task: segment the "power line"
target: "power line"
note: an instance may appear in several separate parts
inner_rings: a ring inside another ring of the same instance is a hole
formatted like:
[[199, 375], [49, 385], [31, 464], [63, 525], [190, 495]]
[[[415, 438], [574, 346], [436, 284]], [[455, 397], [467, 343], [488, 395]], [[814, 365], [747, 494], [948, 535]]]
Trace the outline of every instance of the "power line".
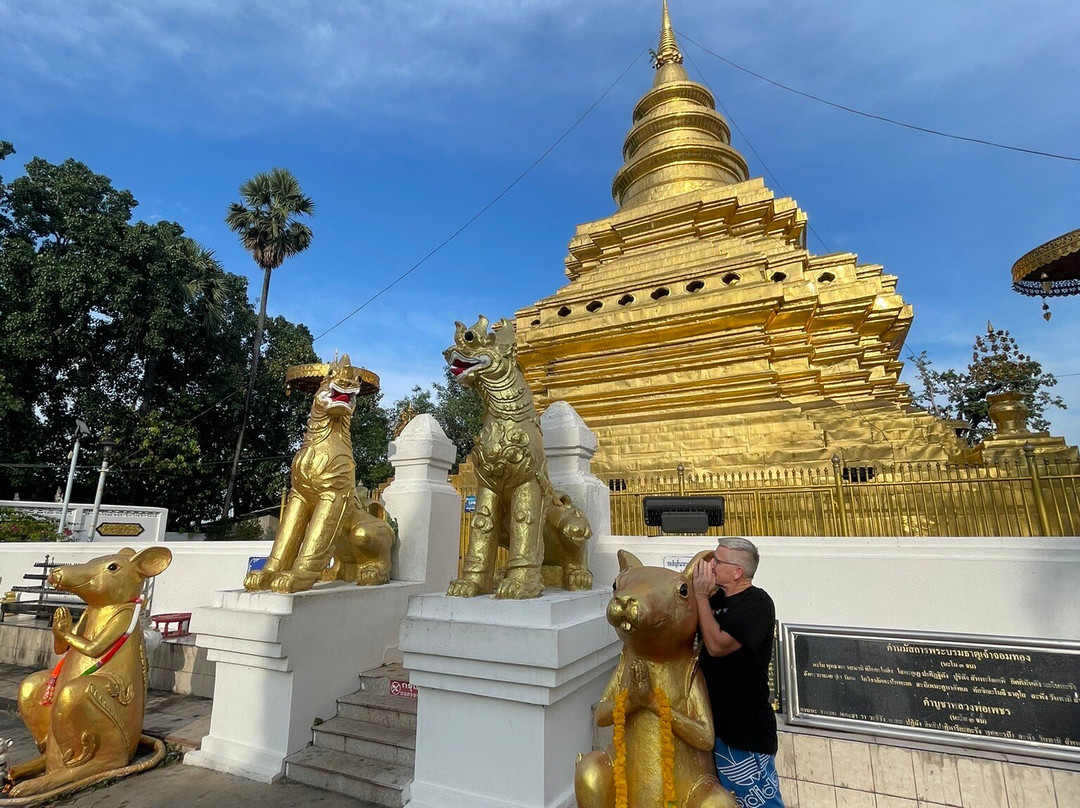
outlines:
[[[716, 94], [714, 94], [714, 99], [728, 119], [760, 163], [778, 190], [787, 197], [788, 194], [777, 178], [769, 168], [748, 137]], [[833, 252], [807, 220], [807, 227], [827, 253]], [[704, 75], [692, 57], [686, 54], [691, 63], [704, 85], [709, 86]]]
[[955, 140], [1038, 156], [1073, 162], [1080, 162], [1080, 157], [1060, 154], [1006, 144], [981, 138], [970, 137], [909, 123], [885, 116], [860, 110], [787, 85], [742, 66], [702, 45], [679, 31], [681, 38], [734, 68], [776, 87], [803, 97], [859, 116], [890, 124], [911, 130]]
[[489, 202], [473, 215], [449, 236], [431, 250], [407, 270], [370, 297], [362, 304], [313, 339], [316, 342], [350, 319], [379, 297], [403, 280], [456, 238], [499, 201], [536, 167], [592, 112], [638, 61], [648, 48], [644, 48], [591, 105], [542, 153]]
[[[313, 344], [329, 334], [361, 311], [374, 301], [399, 283], [419, 268], [444, 247], [455, 239], [498, 202], [546, 158], [607, 96], [649, 48], [642, 49], [626, 67], [592, 104], [546, 149], [526, 168], [522, 171], [492, 199], [451, 234], [410, 267], [348, 314], [343, 317], [313, 339]], [[246, 386], [237, 389], [200, 411], [179, 426], [183, 427], [189, 425], [231, 398], [245, 391]], [[148, 450], [144, 448], [135, 451], [116, 461], [119, 466]], [[260, 375], [266, 373], [265, 368]]]
[[[109, 467], [108, 474], [152, 474], [167, 475], [177, 473], [189, 474], [189, 471], [179, 472], [168, 471], [157, 469], [135, 468], [124, 468], [118, 462]], [[0, 461], [0, 467], [15, 469], [34, 469], [61, 470], [68, 468], [67, 464], [10, 462]], [[241, 463], [263, 462], [293, 458], [292, 454], [281, 455], [253, 457], [244, 457], [240, 459]], [[214, 461], [197, 461], [194, 465], [198, 467], [217, 466], [231, 464], [232, 459]], [[83, 472], [88, 471], [96, 473], [100, 471], [99, 466], [76, 466], [76, 472]]]

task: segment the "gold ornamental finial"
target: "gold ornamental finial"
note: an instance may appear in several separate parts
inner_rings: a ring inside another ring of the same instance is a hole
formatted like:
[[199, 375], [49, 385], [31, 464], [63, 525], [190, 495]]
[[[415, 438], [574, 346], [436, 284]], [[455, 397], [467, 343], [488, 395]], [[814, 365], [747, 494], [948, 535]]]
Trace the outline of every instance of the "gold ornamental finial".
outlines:
[[653, 63], [654, 68], [658, 69], [666, 64], [679, 64], [683, 63], [683, 57], [679, 49], [671, 24], [667, 0], [663, 0], [662, 25], [658, 51], [654, 54]]
[[656, 70], [650, 90], [635, 105], [633, 116], [634, 123], [623, 144], [624, 164], [613, 180], [612, 195], [622, 209], [655, 202], [681, 194], [719, 185], [743, 182], [748, 179], [748, 168], [744, 158], [732, 147], [728, 123], [715, 111], [715, 100], [707, 88], [688, 77], [671, 23], [667, 0], [663, 0], [661, 33], [657, 52], [652, 52], [652, 63]]

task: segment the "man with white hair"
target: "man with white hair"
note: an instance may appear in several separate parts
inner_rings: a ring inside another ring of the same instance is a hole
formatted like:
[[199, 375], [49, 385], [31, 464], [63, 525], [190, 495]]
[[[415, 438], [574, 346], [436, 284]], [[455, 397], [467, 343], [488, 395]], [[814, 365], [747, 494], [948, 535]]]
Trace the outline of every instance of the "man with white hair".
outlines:
[[694, 575], [694, 588], [702, 643], [700, 667], [705, 678], [712, 707], [716, 737], [714, 755], [720, 782], [734, 793], [742, 808], [784, 808], [774, 761], [777, 748], [776, 720], [769, 697], [768, 670], [772, 654], [775, 608], [769, 594], [752, 584], [760, 558], [756, 545], [743, 537], [722, 537], [714, 553], [697, 564]]

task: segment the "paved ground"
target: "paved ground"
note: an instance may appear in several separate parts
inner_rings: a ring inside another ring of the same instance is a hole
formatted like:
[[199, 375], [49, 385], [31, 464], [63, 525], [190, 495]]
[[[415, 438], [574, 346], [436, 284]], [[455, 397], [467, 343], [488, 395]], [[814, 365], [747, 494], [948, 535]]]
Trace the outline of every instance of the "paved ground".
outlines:
[[[260, 784], [235, 776], [186, 765], [177, 764], [165, 766], [100, 787], [59, 799], [57, 804], [79, 808], [233, 808], [256, 805], [260, 808], [293, 808], [297, 806], [319, 806], [323, 808], [375, 808], [356, 800], [294, 783]], [[211, 700], [156, 691], [150, 691], [143, 732], [189, 748], [196, 746], [209, 729]], [[33, 670], [12, 665], [0, 665], [0, 738], [10, 738], [15, 742], [8, 759], [15, 764], [37, 754], [33, 742], [15, 711], [18, 683]]]

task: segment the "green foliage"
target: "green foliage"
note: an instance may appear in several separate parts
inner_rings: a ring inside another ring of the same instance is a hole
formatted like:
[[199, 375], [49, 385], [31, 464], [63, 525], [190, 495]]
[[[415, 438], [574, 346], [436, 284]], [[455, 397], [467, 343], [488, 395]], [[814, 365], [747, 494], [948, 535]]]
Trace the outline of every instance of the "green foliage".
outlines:
[[351, 438], [354, 456], [357, 464], [357, 482], [370, 490], [378, 486], [392, 475], [393, 470], [387, 458], [388, 443], [392, 438], [391, 432], [393, 424], [390, 413], [379, 404], [382, 395], [378, 394], [358, 399], [351, 421]]
[[[224, 519], [237, 504], [233, 501], [238, 472], [238, 465], [243, 447], [256, 386], [266, 320], [266, 310], [272, 270], [278, 267], [288, 258], [306, 250], [312, 241], [312, 232], [308, 226], [297, 220], [297, 216], [310, 216], [315, 212], [312, 199], [302, 194], [298, 181], [287, 169], [275, 168], [269, 172], [258, 174], [239, 187], [243, 203], [231, 203], [224, 222], [239, 235], [244, 247], [264, 272], [260, 307], [252, 340], [250, 371], [240, 419], [240, 426], [221, 514]], [[235, 513], [243, 512], [237, 507]]]
[[208, 541], [259, 541], [265, 538], [263, 528], [256, 519], [243, 519], [239, 520], [231, 520], [214, 523], [204, 526], [204, 532]]
[[914, 360], [923, 388], [914, 398], [915, 403], [940, 416], [967, 421], [970, 427], [969, 440], [972, 445], [978, 444], [994, 433], [994, 426], [989, 417], [987, 395], [1004, 392], [1020, 392], [1029, 411], [1028, 427], [1036, 431], [1047, 431], [1050, 423], [1044, 415], [1049, 407], [1067, 408], [1064, 401], [1049, 391], [1058, 383], [1054, 375], [1043, 371], [1041, 364], [1020, 351], [1018, 344], [1007, 330], [995, 330], [988, 323], [987, 334], [975, 336], [971, 361], [964, 373], [951, 369], [941, 372], [934, 371], [930, 360], [924, 351]]
[[279, 267], [286, 259], [307, 249], [312, 241], [312, 232], [308, 226], [295, 217], [302, 215], [314, 215], [314, 202], [302, 193], [297, 179], [287, 169], [275, 167], [269, 172], [259, 173], [239, 187], [242, 203], [231, 203], [225, 220], [227, 225], [240, 236], [244, 249], [250, 252], [258, 265], [268, 272]]
[[[0, 507], [0, 542], [48, 542], [58, 540], [57, 523], [49, 519], [35, 516], [20, 510], [7, 507]], [[67, 534], [72, 533], [68, 529]]]
[[447, 436], [457, 447], [457, 465], [469, 456], [483, 423], [483, 403], [478, 393], [457, 383], [447, 367], [443, 382], [434, 382], [428, 390], [416, 385], [409, 396], [396, 402], [390, 414], [390, 423], [396, 425], [407, 407], [411, 407], [416, 414], [431, 413], [443, 428]]
[[[0, 498], [50, 500], [65, 478], [76, 413], [85, 419], [95, 437], [108, 428], [118, 442], [107, 483], [107, 501], [170, 508], [170, 529], [191, 529], [219, 514], [241, 417], [257, 319], [244, 278], [225, 272], [211, 253], [184, 234], [176, 222], [130, 222], [136, 201], [129, 192], [114, 189], [109, 179], [70, 159], [58, 165], [34, 158], [22, 176], [0, 186], [0, 462]], [[278, 317], [268, 322], [262, 352], [264, 371], [257, 378], [251, 402], [249, 456], [268, 459], [245, 461], [235, 500], [238, 514], [278, 503], [292, 452], [298, 444], [308, 403], [285, 398], [284, 375], [287, 365], [315, 360], [309, 330]], [[85, 438], [73, 495], [75, 501], [91, 501], [97, 477], [90, 468], [100, 460], [100, 444]]]

